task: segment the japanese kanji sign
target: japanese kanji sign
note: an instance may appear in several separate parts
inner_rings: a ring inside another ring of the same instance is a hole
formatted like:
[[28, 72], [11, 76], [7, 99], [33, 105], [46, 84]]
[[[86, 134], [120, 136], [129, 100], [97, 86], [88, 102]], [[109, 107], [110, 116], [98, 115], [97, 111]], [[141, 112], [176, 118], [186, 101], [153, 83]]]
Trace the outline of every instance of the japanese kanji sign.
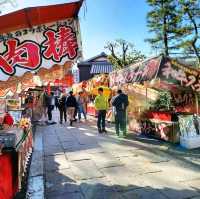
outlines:
[[164, 58], [162, 62], [159, 70], [158, 77], [164, 81], [166, 81], [172, 84], [173, 84], [185, 87], [191, 88], [193, 91], [200, 92], [200, 72], [191, 67], [186, 65], [186, 64], [181, 63], [174, 59]]
[[9, 76], [16, 75], [20, 75], [28, 70], [28, 71], [32, 71], [36, 70], [40, 67], [50, 68], [52, 66], [56, 63], [63, 64], [67, 61], [71, 60], [75, 60], [81, 56], [81, 46], [79, 32], [79, 27], [76, 20], [72, 19], [61, 21], [54, 23], [42, 25], [28, 29], [18, 30], [18, 31], [0, 35], [0, 80], [6, 80]]
[[145, 81], [150, 81], [153, 79], [159, 79], [163, 82], [168, 86], [173, 85], [177, 88], [180, 86], [190, 89], [194, 90], [192, 91], [200, 92], [200, 71], [195, 69], [191, 67], [186, 64], [171, 58], [165, 57], [160, 56], [160, 57], [150, 59], [146, 61], [142, 62], [139, 63], [119, 71], [115, 71], [109, 74], [110, 78], [110, 85], [111, 87], [116, 86], [120, 86], [125, 83], [142, 83]]

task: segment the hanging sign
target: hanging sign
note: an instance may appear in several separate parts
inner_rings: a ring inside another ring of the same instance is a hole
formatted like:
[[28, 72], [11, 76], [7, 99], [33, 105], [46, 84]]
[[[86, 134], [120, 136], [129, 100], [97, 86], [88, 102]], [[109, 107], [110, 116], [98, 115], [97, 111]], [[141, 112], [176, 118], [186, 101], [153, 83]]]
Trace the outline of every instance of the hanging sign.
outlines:
[[112, 72], [109, 76], [110, 80], [110, 87], [122, 85], [125, 83], [130, 83], [147, 81], [152, 79], [156, 77], [157, 72], [159, 68], [160, 62], [161, 57], [156, 57], [158, 58], [154, 58], [147, 61], [141, 62], [135, 65], [129, 67], [122, 70]]
[[67, 61], [72, 60], [76, 60], [79, 56], [80, 45], [79, 27], [77, 24], [77, 20], [71, 19], [66, 20], [37, 26], [30, 29], [24, 29], [9, 33], [0, 35], [0, 80], [6, 80], [9, 76], [16, 75], [20, 75], [27, 71], [32, 71], [36, 70], [41, 67], [49, 68], [57, 63], [63, 64]]
[[197, 70], [196, 70], [185, 64], [183, 64], [173, 59], [165, 58], [164, 58], [158, 74], [158, 76], [159, 78], [168, 82], [174, 84], [190, 88], [195, 91], [200, 92], [200, 72]]

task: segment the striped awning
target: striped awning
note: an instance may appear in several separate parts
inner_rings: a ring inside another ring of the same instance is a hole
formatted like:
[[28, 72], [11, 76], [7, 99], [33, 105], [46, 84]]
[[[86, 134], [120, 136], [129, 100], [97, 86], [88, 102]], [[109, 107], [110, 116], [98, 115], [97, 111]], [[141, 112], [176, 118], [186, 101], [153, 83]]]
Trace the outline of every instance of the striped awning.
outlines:
[[93, 74], [98, 74], [105, 73], [107, 74], [113, 71], [113, 65], [109, 63], [95, 63], [96, 64], [92, 64], [91, 70], [90, 73]]

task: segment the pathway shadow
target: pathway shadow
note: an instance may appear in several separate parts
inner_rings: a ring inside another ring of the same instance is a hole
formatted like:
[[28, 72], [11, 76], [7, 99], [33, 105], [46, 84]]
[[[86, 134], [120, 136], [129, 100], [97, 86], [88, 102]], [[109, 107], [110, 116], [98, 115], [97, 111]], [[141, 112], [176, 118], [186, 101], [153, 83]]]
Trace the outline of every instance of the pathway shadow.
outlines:
[[151, 186], [142, 186], [134, 185], [134, 180], [132, 185], [123, 186], [119, 184], [101, 183], [102, 178], [83, 180], [78, 182], [71, 178], [67, 176], [62, 175], [62, 171], [55, 171], [53, 178], [53, 173], [51, 178], [47, 177], [46, 188], [46, 199], [175, 199], [173, 198], [180, 199], [198, 199], [200, 196], [200, 189], [191, 187], [185, 188], [180, 189], [180, 187], [176, 188], [177, 187], [169, 187], [155, 188]]

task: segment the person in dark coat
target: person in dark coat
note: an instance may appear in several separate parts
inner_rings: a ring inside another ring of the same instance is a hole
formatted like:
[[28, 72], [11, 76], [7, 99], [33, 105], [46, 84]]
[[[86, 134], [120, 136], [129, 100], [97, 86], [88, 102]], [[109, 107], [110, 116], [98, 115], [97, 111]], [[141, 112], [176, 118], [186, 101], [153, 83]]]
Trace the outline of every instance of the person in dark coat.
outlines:
[[66, 106], [66, 94], [63, 93], [61, 96], [61, 97], [58, 101], [58, 106], [60, 114], [60, 124], [62, 124], [63, 120], [63, 115], [64, 117], [65, 123], [67, 121]]
[[48, 105], [47, 115], [48, 113], [48, 123], [53, 123], [52, 118], [52, 112], [54, 109], [55, 103], [55, 99], [54, 94], [52, 91], [49, 97], [48, 95], [47, 105]]
[[117, 94], [113, 99], [112, 102], [112, 106], [114, 106], [115, 110], [115, 123], [116, 133], [119, 137], [120, 129], [123, 133], [123, 136], [126, 136], [127, 130], [126, 126], [127, 122], [126, 110], [128, 106], [129, 102], [128, 101], [128, 96], [121, 91], [123, 90], [119, 90], [118, 89]]
[[75, 97], [73, 95], [73, 91], [70, 91], [66, 101], [67, 111], [69, 117], [70, 123], [70, 125], [71, 127], [74, 120], [74, 113], [77, 106], [77, 102]]

